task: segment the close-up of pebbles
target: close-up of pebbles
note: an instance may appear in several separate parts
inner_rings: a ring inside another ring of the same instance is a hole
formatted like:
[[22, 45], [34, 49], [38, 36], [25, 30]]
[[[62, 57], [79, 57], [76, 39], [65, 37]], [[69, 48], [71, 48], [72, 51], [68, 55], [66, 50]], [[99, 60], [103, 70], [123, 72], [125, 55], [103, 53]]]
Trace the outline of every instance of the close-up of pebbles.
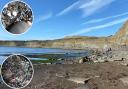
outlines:
[[1, 76], [4, 83], [9, 87], [14, 89], [15, 88], [17, 89], [26, 87], [31, 81], [33, 76], [34, 72], [32, 64], [29, 59], [28, 59], [25, 57], [21, 55], [12, 55], [10, 56], [3, 62], [1, 70]]
[[1, 17], [1, 21], [3, 26], [5, 29], [6, 30], [10, 33], [15, 34], [21, 34], [25, 32], [32, 26], [33, 18], [33, 14], [31, 8], [25, 3], [21, 1], [13, 0], [15, 1], [12, 1], [5, 5], [5, 6], [2, 11]]

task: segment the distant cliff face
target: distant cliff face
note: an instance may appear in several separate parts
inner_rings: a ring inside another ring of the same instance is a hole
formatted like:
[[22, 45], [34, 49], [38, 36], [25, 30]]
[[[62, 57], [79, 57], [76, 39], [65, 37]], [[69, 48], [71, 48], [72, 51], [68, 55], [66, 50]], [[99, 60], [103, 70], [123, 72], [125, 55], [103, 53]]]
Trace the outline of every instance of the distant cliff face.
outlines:
[[0, 45], [9, 46], [15, 46], [30, 47], [35, 47], [50, 48], [57, 48], [72, 49], [79, 49], [94, 48], [100, 48], [107, 44], [107, 38], [103, 37], [102, 38], [96, 37], [67, 37], [69, 38], [65, 38], [56, 40], [40, 41], [2, 41], [1, 40]]
[[94, 37], [81, 37], [77, 36], [79, 37], [70, 37], [58, 40], [55, 40], [52, 45], [53, 47], [68, 48], [75, 49], [79, 49], [94, 48], [98, 48], [102, 47], [107, 43], [107, 39], [103, 37], [104, 38]]
[[79, 49], [94, 48], [101, 48], [108, 47], [114, 45], [128, 45], [128, 20], [122, 27], [114, 36], [104, 37], [94, 37], [80, 36], [66, 37], [62, 39], [54, 40], [38, 41], [0, 41], [0, 45], [9, 46], [15, 46], [30, 47], [35, 47], [50, 48], [58, 48], [73, 49]]

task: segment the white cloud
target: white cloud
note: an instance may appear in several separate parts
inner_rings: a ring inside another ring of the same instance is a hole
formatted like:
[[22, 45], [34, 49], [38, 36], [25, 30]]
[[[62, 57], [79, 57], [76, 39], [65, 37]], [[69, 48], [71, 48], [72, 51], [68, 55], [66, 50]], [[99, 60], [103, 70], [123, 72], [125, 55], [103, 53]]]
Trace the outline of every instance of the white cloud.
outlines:
[[87, 3], [84, 3], [79, 6], [79, 7], [83, 12], [83, 16], [88, 16], [93, 14], [97, 12], [101, 9], [102, 9], [106, 6], [110, 5], [111, 3], [115, 1], [116, 0], [91, 0]]
[[79, 1], [74, 3], [73, 4], [66, 8], [55, 16], [60, 16], [66, 14], [72, 10], [76, 8], [77, 8], [77, 6], [79, 3]]
[[40, 16], [36, 19], [35, 23], [39, 23], [39, 22], [48, 20], [49, 19], [53, 16], [52, 12], [48, 13], [44, 15]]
[[110, 5], [111, 3], [115, 1], [116, 0], [78, 0], [78, 1], [74, 3], [68, 7], [64, 9], [64, 10], [57, 14], [57, 16], [60, 16], [66, 14], [71, 11], [75, 9], [76, 11], [78, 9], [83, 11], [83, 15], [84, 17], [87, 16], [91, 15], [97, 12], [101, 9], [102, 9], [106, 6]]
[[120, 14], [108, 17], [104, 18], [96, 19], [91, 20], [87, 22], [83, 23], [83, 25], [87, 24], [100, 22], [110, 19], [112, 19], [120, 17], [127, 15], [128, 15], [128, 12], [126, 12], [121, 14]]
[[122, 23], [128, 20], [128, 17], [123, 18], [118, 20], [115, 20], [111, 22], [101, 25], [88, 28], [83, 29], [74, 33], [66, 35], [64, 36], [71, 36], [80, 35], [85, 33], [92, 32], [92, 31], [102, 29], [113, 26], [114, 25]]

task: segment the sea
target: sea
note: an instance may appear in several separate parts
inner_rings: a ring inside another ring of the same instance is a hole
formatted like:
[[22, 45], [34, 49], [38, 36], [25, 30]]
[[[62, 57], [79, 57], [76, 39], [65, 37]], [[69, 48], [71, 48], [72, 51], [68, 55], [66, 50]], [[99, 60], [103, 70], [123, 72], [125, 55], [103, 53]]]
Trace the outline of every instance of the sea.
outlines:
[[[77, 50], [65, 49], [51, 48], [34, 48], [20, 47], [12, 47], [4, 46], [0, 46], [0, 64], [2, 64], [5, 59], [9, 56], [14, 54], [29, 55], [34, 55], [49, 54], [63, 54], [68, 57], [80, 57], [84, 56], [88, 53], [87, 50]], [[48, 60], [45, 58], [29, 58], [32, 60], [37, 60], [39, 59], [44, 60]]]

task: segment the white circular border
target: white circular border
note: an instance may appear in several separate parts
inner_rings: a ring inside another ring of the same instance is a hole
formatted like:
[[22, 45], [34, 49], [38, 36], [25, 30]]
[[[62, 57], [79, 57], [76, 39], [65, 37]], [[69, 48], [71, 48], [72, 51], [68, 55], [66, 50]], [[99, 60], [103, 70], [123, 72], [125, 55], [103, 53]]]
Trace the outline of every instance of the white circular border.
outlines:
[[3, 80], [2, 73], [0, 75], [3, 83], [8, 87], [14, 89], [21, 89], [27, 87], [31, 82], [33, 78], [34, 74], [34, 68], [32, 63], [29, 58], [28, 58], [25, 56], [21, 54], [13, 54], [11, 55], [10, 55], [7, 57], [5, 59], [2, 63], [0, 71], [2, 72], [2, 67], [5, 61], [10, 57], [17, 55], [21, 56], [27, 59], [31, 65], [32, 67], [33, 72], [30, 80], [24, 87], [16, 88], [17, 87], [12, 87], [9, 85]]
[[29, 29], [24, 32], [19, 34], [15, 34], [8, 31], [6, 29], [2, 23], [2, 17], [0, 15], [0, 23], [5, 32], [9, 33], [10, 34], [15, 36], [22, 35], [26, 33], [31, 29], [34, 22], [34, 15], [33, 10], [30, 6], [31, 5], [29, 5], [25, 2], [21, 0], [14, 0], [10, 1], [4, 5], [1, 11], [1, 15], [2, 14], [4, 7], [5, 9], [8, 5], [9, 4], [13, 2], [18, 1], [24, 3], [26, 3], [24, 4], [28, 6], [28, 8], [30, 8], [32, 12], [32, 16], [33, 20], [32, 18], [32, 23], [30, 27], [28, 28]]

